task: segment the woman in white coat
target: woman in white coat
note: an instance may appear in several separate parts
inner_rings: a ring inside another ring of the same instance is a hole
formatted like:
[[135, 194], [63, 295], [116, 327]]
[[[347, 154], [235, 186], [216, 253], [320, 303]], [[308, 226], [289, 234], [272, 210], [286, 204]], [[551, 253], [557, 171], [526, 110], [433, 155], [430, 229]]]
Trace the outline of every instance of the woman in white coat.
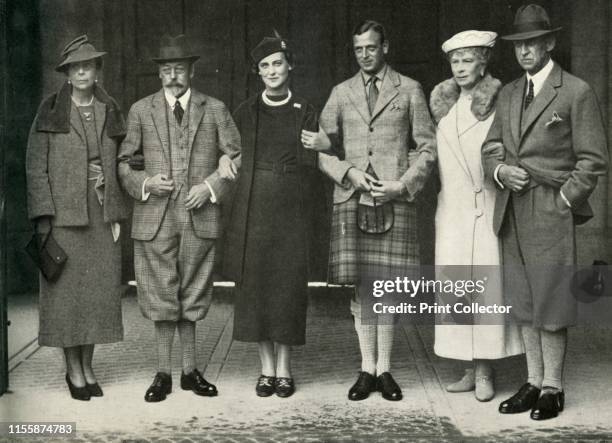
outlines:
[[[461, 272], [474, 280], [486, 276], [486, 290], [483, 296], [487, 305], [503, 303], [501, 284], [499, 243], [492, 227], [495, 193], [494, 184], [485, 180], [481, 163], [481, 146], [493, 121], [496, 98], [502, 83], [487, 73], [487, 65], [497, 34], [483, 31], [464, 31], [447, 40], [441, 47], [448, 57], [453, 77], [437, 85], [431, 96], [430, 105], [437, 127], [438, 162], [441, 185], [435, 222], [436, 234], [436, 247], [435, 256], [438, 278], [443, 278], [444, 267], [454, 274]], [[495, 394], [491, 360], [522, 353], [522, 344], [516, 327], [504, 324], [503, 316], [499, 316], [494, 320], [474, 320], [472, 324], [435, 324], [435, 353], [442, 357], [474, 362], [473, 366], [467, 369], [462, 379], [446, 387], [449, 392], [462, 392], [474, 390], [476, 398], [481, 401], [489, 401]]]

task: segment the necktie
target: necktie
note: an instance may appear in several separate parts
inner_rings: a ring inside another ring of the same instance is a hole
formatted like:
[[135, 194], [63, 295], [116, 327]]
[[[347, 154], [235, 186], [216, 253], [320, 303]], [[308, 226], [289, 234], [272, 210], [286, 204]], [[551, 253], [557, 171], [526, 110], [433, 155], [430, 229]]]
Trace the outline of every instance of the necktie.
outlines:
[[175, 118], [179, 125], [182, 123], [182, 119], [184, 114], [184, 111], [179, 100], [177, 100], [175, 104], [173, 112], [175, 117]]
[[379, 93], [378, 87], [376, 85], [377, 77], [373, 76], [372, 76], [369, 81], [370, 85], [369, 84], [368, 102], [368, 106], [370, 114], [372, 115], [374, 110]]
[[530, 79], [528, 83], [528, 92], [525, 98], [524, 109], [527, 109], [533, 101], [534, 97], [534, 86], [532, 80]]

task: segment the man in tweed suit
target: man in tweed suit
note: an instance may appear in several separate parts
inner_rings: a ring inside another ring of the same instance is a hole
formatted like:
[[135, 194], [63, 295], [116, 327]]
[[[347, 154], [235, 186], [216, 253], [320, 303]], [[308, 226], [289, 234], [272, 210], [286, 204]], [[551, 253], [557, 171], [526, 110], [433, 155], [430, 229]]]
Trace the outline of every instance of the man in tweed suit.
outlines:
[[556, 43], [555, 33], [562, 28], [552, 28], [548, 15], [541, 6], [532, 4], [519, 8], [516, 15], [513, 32], [502, 39], [513, 41], [515, 55], [525, 74], [502, 89], [498, 98], [496, 115], [482, 148], [484, 173], [498, 186], [493, 223], [494, 229], [501, 239], [504, 270], [504, 294], [516, 321], [520, 323], [525, 348], [528, 379], [516, 394], [500, 404], [499, 411], [506, 414], [530, 411], [533, 420], [543, 420], [555, 417], [565, 408], [562, 379], [567, 341], [567, 327], [575, 323], [577, 303], [570, 290], [571, 267], [576, 264], [576, 248], [575, 225], [584, 223], [594, 215], [588, 201], [599, 177], [607, 171], [607, 149], [604, 127], [595, 95], [589, 85], [565, 71], [550, 57]]
[[[199, 57], [189, 52], [185, 36], [162, 37], [160, 57], [153, 59], [158, 65], [163, 89], [135, 103], [129, 112], [127, 135], [120, 149], [119, 174], [124, 188], [135, 199], [132, 232], [139, 305], [144, 316], [154, 321], [158, 348], [158, 371], [145, 396], [147, 402], [161, 402], [172, 389], [171, 370], [171, 348], [175, 331], [178, 327], [182, 350], [181, 388], [206, 396], [217, 395], [216, 387], [206, 381], [196, 367], [195, 348], [195, 322], [206, 315], [212, 296], [211, 275], [215, 258], [215, 241], [220, 231], [220, 210], [218, 203], [227, 194], [229, 182], [224, 172], [218, 168], [219, 158], [235, 158], [239, 153], [239, 133], [224, 103], [190, 88], [195, 62]], [[136, 168], [132, 161], [137, 152], [144, 157], [144, 167]]]
[[[342, 153], [338, 156], [320, 153], [320, 168], [335, 182], [330, 253], [329, 281], [334, 283], [357, 285], [365, 272], [380, 278], [390, 273], [411, 274], [419, 260], [415, 198], [422, 189], [434, 165], [436, 157], [435, 132], [420, 83], [398, 73], [384, 62], [389, 46], [382, 24], [369, 20], [358, 24], [353, 33], [353, 47], [360, 70], [355, 76], [335, 87], [320, 117], [320, 125], [329, 137], [335, 150]], [[362, 367], [357, 381], [349, 391], [349, 400], [362, 400], [375, 390], [379, 390], [385, 399], [394, 401], [402, 398], [401, 390], [390, 374], [390, 360], [394, 328], [394, 318], [373, 317], [367, 309], [362, 309], [357, 290], [351, 305], [362, 356]], [[357, 227], [358, 205], [371, 203], [372, 198], [379, 204], [389, 203], [393, 205], [394, 219], [393, 226], [385, 233], [364, 233]], [[372, 294], [360, 294], [366, 298]]]

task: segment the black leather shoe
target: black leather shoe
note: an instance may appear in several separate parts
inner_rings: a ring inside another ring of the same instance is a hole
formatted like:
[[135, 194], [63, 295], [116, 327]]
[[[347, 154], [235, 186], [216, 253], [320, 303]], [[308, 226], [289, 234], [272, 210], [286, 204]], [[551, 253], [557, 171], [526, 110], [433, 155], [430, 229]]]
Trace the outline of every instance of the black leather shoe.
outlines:
[[563, 411], [564, 407], [564, 392], [559, 390], [547, 391], [543, 389], [543, 394], [541, 395], [532, 409], [530, 415], [531, 419], [536, 420], [545, 420], [556, 417], [558, 416], [559, 412]]
[[295, 386], [293, 378], [281, 377], [276, 378], [275, 388], [276, 396], [284, 398], [289, 397], [294, 394], [295, 390]]
[[155, 376], [153, 382], [146, 392], [145, 397], [145, 402], [159, 402], [165, 400], [167, 395], [172, 392], [172, 379], [170, 375], [166, 373], [158, 372]]
[[270, 396], [275, 393], [275, 384], [276, 378], [272, 376], [266, 376], [262, 374], [258, 379], [255, 390], [256, 390], [256, 394], [260, 397], [266, 397]]
[[98, 383], [97, 382], [92, 384], [86, 383], [86, 387], [89, 392], [91, 397], [101, 397], [104, 395], [102, 390]]
[[86, 386], [82, 387], [78, 387], [73, 384], [70, 378], [68, 373], [66, 373], [66, 381], [72, 398], [78, 400], [85, 401], [89, 401], [91, 396]]
[[533, 408], [539, 398], [541, 390], [529, 383], [525, 383], [516, 394], [501, 403], [499, 407], [499, 412], [503, 414], [509, 414], [525, 412]]
[[401, 390], [389, 372], [385, 372], [378, 376], [377, 380], [376, 389], [381, 393], [383, 398], [390, 401], [400, 401], [403, 397]]
[[354, 385], [350, 389], [348, 395], [349, 400], [356, 401], [363, 400], [367, 398], [372, 391], [373, 393], [376, 389], [376, 379], [373, 375], [360, 370], [358, 378]]
[[218, 392], [216, 386], [208, 382], [196, 368], [191, 373], [187, 374], [181, 373], [181, 388], [184, 390], [189, 390], [193, 391], [196, 395], [205, 396], [217, 396]]

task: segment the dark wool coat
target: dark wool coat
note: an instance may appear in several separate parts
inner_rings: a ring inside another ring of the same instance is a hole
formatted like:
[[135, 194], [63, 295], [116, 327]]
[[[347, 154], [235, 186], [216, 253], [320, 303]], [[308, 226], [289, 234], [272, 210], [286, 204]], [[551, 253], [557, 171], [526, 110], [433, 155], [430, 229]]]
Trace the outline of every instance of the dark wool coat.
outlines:
[[[26, 157], [26, 170], [29, 219], [33, 220], [39, 217], [48, 216], [53, 217], [53, 226], [87, 226], [89, 222], [87, 200], [88, 154], [85, 135], [82, 128], [79, 115], [71, 112], [71, 87], [67, 82], [58, 93], [54, 94], [42, 102], [31, 128], [29, 136]], [[94, 103], [102, 166], [105, 179], [104, 194], [104, 222], [115, 222], [125, 219], [129, 212], [129, 206], [117, 180], [117, 156], [118, 144], [125, 135], [125, 123], [117, 103], [100, 87], [96, 87]]]
[[[229, 213], [229, 218], [224, 251], [223, 267], [224, 275], [237, 283], [241, 281], [245, 260], [246, 233], [254, 171], [258, 106], [258, 94], [243, 102], [234, 113], [234, 119], [241, 135], [242, 145], [242, 152], [239, 176], [234, 191], [233, 203]], [[300, 133], [303, 128], [309, 129], [308, 125], [316, 121], [316, 110], [302, 98], [294, 97], [292, 101], [296, 122], [296, 128], [300, 128], [295, 135], [295, 147], [299, 166], [300, 190], [302, 213], [301, 217], [305, 224], [306, 240], [312, 238], [314, 214], [315, 210], [315, 196], [311, 190], [318, 189], [317, 183], [321, 180], [317, 166], [317, 155], [315, 151], [308, 150], [303, 147], [300, 140]], [[313, 255], [308, 253], [309, 269], [312, 269]]]

